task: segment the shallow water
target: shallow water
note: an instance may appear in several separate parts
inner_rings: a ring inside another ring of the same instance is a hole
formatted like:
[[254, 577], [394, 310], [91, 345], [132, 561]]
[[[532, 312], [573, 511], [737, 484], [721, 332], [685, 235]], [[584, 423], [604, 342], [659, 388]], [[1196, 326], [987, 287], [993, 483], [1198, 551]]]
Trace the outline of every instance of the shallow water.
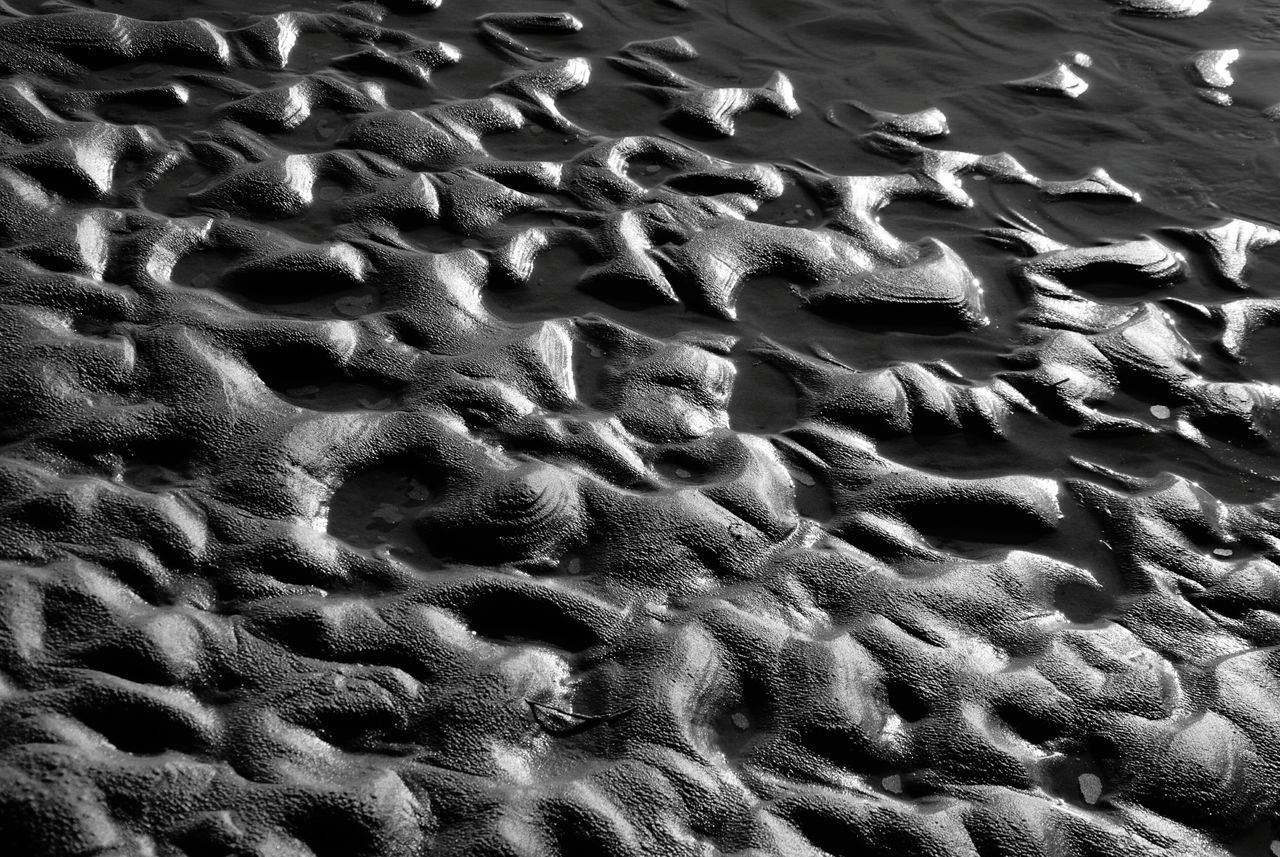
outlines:
[[296, 855], [1047, 855], [1280, 854], [1279, 795], [1280, 423], [1280, 210], [1272, 199], [1280, 128], [1280, 13], [1269, 2], [1182, 0], [808, 2], [804, 0], [389, 1], [385, 3], [9, 2], [0, 5], [0, 399], [7, 407], [0, 472], [0, 840], [22, 854]]

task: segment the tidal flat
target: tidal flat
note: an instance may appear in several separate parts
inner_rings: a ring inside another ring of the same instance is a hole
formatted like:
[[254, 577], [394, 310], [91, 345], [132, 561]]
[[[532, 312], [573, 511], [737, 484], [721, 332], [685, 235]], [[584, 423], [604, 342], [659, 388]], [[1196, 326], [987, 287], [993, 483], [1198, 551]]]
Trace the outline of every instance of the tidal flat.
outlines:
[[1280, 854], [1280, 11], [1273, 0], [435, 0], [0, 0], [0, 856], [63, 857], [1271, 857]]

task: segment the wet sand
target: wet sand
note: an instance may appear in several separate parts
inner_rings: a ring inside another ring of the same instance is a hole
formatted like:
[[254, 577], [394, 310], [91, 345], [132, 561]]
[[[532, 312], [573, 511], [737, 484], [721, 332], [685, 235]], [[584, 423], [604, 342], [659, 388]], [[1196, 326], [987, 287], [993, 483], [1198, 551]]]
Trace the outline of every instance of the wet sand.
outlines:
[[1280, 855], [1280, 417], [1279, 12], [1262, 0], [903, 0], [626, 0], [322, 2], [6, 2], [0, 5], [0, 613], [0, 854], [177, 857], [475, 855], [982, 855]]

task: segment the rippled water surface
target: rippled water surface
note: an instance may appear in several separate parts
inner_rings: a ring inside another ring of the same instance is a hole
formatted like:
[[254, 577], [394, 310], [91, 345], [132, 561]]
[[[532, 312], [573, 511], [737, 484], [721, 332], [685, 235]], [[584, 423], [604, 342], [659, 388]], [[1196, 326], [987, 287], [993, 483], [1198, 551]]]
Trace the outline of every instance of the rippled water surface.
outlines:
[[813, 855], [1280, 855], [1280, 461], [1280, 205], [1280, 6], [1260, 0], [901, 0], [624, 0], [329, 2], [0, 2], [0, 402], [0, 853], [40, 855]]

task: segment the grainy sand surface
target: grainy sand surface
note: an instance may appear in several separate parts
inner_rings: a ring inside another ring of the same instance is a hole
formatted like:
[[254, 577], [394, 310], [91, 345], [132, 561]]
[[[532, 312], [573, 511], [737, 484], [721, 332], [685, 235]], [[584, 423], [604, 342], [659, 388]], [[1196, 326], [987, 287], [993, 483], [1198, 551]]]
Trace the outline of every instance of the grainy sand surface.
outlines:
[[299, 0], [5, 0], [0, 18], [0, 855], [29, 857], [415, 857], [442, 855], [929, 857], [1280, 855], [1280, 462], [1280, 202], [1280, 10], [1268, 0], [393, 0], [339, 4]]

